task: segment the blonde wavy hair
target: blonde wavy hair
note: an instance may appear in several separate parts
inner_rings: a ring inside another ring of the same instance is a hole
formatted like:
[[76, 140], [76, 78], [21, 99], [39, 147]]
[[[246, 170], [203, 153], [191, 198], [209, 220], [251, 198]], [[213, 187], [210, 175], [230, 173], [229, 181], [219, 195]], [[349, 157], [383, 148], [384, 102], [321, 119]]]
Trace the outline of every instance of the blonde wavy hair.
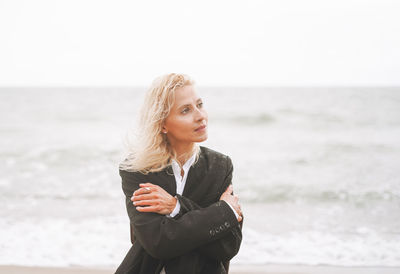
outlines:
[[[128, 156], [120, 165], [120, 169], [130, 171], [138, 171], [144, 174], [151, 172], [158, 172], [171, 165], [172, 159], [176, 159], [176, 153], [169, 143], [166, 134], [162, 134], [162, 128], [166, 118], [167, 118], [174, 103], [174, 95], [176, 89], [189, 85], [194, 85], [195, 83], [189, 76], [182, 74], [170, 73], [156, 78], [151, 85], [146, 94], [145, 99], [140, 112], [140, 117], [134, 140], [129, 142], [128, 147]], [[196, 153], [196, 161], [198, 158], [200, 150], [198, 145], [195, 145], [191, 154]]]

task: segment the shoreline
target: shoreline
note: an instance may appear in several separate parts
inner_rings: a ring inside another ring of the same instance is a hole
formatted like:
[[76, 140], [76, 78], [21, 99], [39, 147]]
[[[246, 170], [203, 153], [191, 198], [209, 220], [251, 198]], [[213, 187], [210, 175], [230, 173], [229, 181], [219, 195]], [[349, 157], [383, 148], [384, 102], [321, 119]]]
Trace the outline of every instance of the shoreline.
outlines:
[[[269, 274], [351, 274], [395, 274], [400, 273], [400, 267], [386, 267], [382, 266], [368, 267], [321, 266], [295, 265], [280, 265], [231, 265], [229, 274], [258, 274], [262, 273]], [[52, 267], [30, 266], [6, 265], [0, 265], [0, 274], [51, 274], [55, 273], [60, 274], [107, 274], [114, 273], [115, 269], [103, 267]]]

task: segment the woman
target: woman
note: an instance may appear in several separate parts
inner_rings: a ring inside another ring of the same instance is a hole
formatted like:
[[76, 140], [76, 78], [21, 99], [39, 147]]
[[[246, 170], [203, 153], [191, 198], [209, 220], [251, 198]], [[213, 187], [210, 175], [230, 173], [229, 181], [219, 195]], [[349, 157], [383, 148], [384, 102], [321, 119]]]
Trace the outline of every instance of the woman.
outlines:
[[120, 175], [122, 179], [122, 186], [126, 199], [127, 210], [135, 237], [132, 247], [115, 273], [167, 274], [180, 273], [184, 274], [197, 273], [228, 273], [229, 260], [238, 253], [242, 237], [241, 230], [242, 214], [237, 195], [234, 197], [231, 183], [233, 166], [229, 157], [205, 147], [200, 147], [196, 143], [207, 140], [207, 129], [208, 117], [203, 105], [194, 88], [194, 82], [186, 75], [173, 73], [156, 78], [149, 90], [142, 108], [137, 139], [128, 157], [120, 166]]

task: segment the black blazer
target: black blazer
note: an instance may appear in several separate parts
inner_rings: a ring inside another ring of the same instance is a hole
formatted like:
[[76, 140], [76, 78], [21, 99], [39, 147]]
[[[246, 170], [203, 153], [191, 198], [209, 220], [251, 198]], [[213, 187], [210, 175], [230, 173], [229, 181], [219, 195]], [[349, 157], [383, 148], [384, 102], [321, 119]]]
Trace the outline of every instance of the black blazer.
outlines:
[[[205, 147], [201, 147], [200, 155], [198, 160], [189, 170], [185, 187], [182, 195], [176, 195], [176, 184], [172, 169], [168, 167], [160, 172], [156, 172], [145, 175], [138, 172], [119, 171], [122, 178], [122, 188], [126, 197], [126, 206], [135, 237], [134, 243], [116, 272], [118, 274], [159, 274], [164, 266], [167, 274], [188, 274], [195, 273], [214, 274], [228, 273], [229, 261], [238, 253], [242, 239], [241, 226], [238, 222], [233, 211], [225, 201], [218, 201], [221, 195], [231, 183], [233, 166], [229, 157]], [[173, 218], [155, 213], [143, 213], [136, 210], [130, 199], [134, 191], [139, 188], [139, 183], [151, 182], [160, 186], [172, 195], [177, 197], [181, 205], [180, 212]]]

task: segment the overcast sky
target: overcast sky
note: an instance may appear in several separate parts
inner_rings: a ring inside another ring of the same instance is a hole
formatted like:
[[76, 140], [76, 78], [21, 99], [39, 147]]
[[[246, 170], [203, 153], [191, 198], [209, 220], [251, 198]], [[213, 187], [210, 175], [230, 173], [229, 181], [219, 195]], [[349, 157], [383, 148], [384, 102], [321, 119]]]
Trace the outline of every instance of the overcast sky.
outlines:
[[383, 85], [387, 86], [400, 85], [400, 1], [376, 0], [325, 0], [227, 1], [216, 0], [208, 1], [163, 1], [41, 0], [0, 0], [0, 86], [148, 86], [154, 77], [169, 72], [182, 72], [191, 75], [199, 85], [244, 85], [259, 86], [264, 85], [293, 86], [316, 85]]

